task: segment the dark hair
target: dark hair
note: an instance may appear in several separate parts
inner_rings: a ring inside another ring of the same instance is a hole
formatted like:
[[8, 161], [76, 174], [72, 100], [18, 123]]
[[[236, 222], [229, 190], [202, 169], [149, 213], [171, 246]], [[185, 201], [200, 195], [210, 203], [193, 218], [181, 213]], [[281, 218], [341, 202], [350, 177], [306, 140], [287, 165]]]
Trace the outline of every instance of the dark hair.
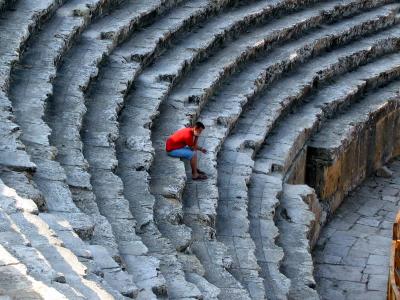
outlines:
[[201, 122], [196, 122], [195, 125], [196, 128], [200, 128], [205, 129], [205, 127], [203, 123]]

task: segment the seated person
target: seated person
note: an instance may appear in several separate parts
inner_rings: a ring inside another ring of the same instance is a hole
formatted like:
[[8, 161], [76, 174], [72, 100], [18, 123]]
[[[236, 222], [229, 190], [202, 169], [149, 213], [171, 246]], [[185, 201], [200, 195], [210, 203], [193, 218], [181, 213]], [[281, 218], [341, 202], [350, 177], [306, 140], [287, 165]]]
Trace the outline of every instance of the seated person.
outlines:
[[190, 163], [192, 171], [192, 179], [195, 180], [203, 179], [207, 179], [206, 174], [197, 168], [197, 150], [201, 151], [201, 152], [206, 154], [207, 150], [197, 145], [198, 139], [202, 132], [205, 128], [204, 124], [200, 122], [196, 122], [195, 126], [181, 129], [172, 134], [166, 141], [166, 150], [168, 155], [172, 157], [176, 157], [190, 160]]

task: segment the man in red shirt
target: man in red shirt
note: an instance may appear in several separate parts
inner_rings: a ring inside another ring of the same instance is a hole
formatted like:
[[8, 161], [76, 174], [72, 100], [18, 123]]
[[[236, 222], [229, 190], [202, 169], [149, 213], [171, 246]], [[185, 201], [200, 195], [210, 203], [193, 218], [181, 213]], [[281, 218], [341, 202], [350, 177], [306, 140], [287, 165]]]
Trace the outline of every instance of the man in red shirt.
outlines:
[[194, 180], [207, 179], [206, 174], [197, 168], [197, 149], [203, 153], [207, 153], [206, 149], [198, 146], [197, 143], [199, 137], [201, 133], [205, 128], [204, 124], [200, 122], [197, 122], [194, 127], [190, 127], [181, 129], [172, 134], [166, 141], [166, 151], [169, 156], [174, 157], [182, 158], [190, 160], [191, 167], [192, 171], [192, 179]]

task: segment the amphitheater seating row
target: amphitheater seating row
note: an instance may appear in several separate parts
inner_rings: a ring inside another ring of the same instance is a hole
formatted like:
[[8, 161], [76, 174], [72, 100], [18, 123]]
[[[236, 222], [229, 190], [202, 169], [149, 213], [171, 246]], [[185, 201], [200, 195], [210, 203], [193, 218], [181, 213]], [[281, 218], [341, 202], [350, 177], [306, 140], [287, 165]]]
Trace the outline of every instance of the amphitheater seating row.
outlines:
[[[104, 299], [116, 298], [157, 299], [318, 299], [313, 272], [311, 250], [330, 211], [316, 186], [316, 191], [305, 185], [311, 158], [307, 154], [319, 137], [323, 141], [333, 125], [360, 130], [345, 118], [358, 116], [361, 124], [367, 124], [373, 114], [365, 115], [365, 105], [374, 102], [384, 115], [392, 110], [399, 77], [399, 5], [387, 0], [305, 1], [120, 0], [22, 1], [0, 1], [0, 93], [2, 134], [0, 141], [0, 173], [2, 194], [1, 219], [1, 278], [13, 273], [16, 282], [1, 279], [0, 288], [8, 284], [9, 296], [17, 295], [22, 289], [33, 298]], [[207, 126], [201, 142], [210, 152], [200, 160], [200, 167], [209, 173], [209, 181], [191, 181], [188, 165], [164, 155], [164, 141], [172, 131], [201, 120]], [[340, 133], [351, 139], [354, 135], [349, 130]]]

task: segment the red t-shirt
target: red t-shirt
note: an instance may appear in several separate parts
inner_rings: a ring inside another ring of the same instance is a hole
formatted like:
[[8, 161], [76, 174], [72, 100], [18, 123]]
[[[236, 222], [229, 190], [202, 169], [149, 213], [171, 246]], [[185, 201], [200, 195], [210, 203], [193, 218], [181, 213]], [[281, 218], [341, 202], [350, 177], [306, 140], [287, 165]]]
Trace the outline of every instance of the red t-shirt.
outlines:
[[193, 128], [187, 127], [189, 128], [184, 128], [177, 131], [168, 138], [166, 142], [166, 150], [167, 152], [185, 147], [186, 146], [193, 147], [194, 145], [194, 135]]

